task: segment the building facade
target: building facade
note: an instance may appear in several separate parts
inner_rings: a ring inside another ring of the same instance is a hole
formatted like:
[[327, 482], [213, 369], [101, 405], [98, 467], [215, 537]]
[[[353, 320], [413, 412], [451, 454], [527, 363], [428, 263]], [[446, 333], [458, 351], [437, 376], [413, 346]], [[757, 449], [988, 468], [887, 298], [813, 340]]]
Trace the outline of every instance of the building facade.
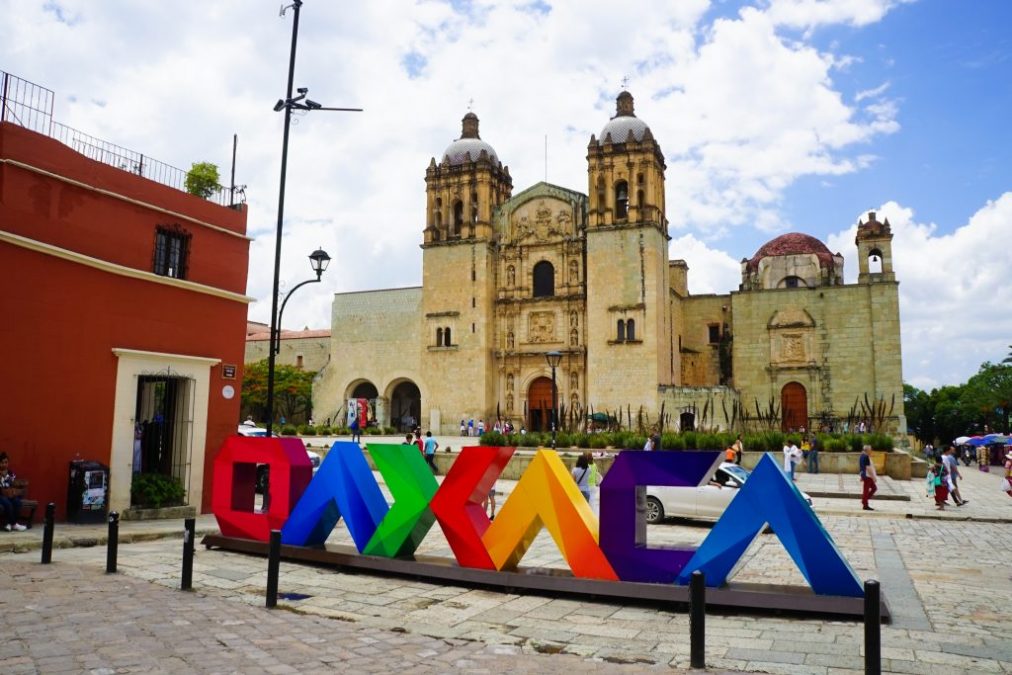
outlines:
[[[2, 377], [8, 395], [0, 409], [0, 449], [10, 454], [12, 470], [30, 480], [29, 497], [43, 503], [56, 502], [60, 518], [67, 512], [69, 463], [76, 459], [95, 460], [109, 466], [108, 507], [122, 512], [131, 506], [131, 484], [134, 473], [159, 473], [177, 478], [186, 490], [186, 502], [200, 510], [209, 509], [210, 491], [205, 483], [215, 453], [238, 422], [247, 298], [245, 294], [248, 258], [245, 205], [223, 206], [138, 175], [143, 169], [126, 170], [107, 158], [82, 155], [96, 145], [69, 144], [8, 121], [0, 122], [0, 282], [5, 287], [0, 347], [4, 354]], [[4, 101], [8, 114], [18, 102]]]
[[897, 283], [893, 274], [889, 226], [870, 217], [858, 230], [859, 283], [843, 284], [843, 259], [807, 234], [791, 233], [774, 239], [743, 263], [740, 289], [723, 295], [689, 296], [685, 261], [670, 258], [666, 212], [664, 155], [649, 126], [635, 115], [633, 96], [621, 92], [614, 117], [589, 141], [587, 194], [542, 182], [513, 195], [511, 175], [492, 146], [480, 138], [478, 118], [471, 112], [464, 117], [461, 136], [426, 168], [426, 211], [422, 242], [422, 287], [336, 294], [333, 304], [330, 359], [313, 387], [316, 416], [339, 418], [349, 398], [368, 398], [379, 424], [394, 426], [408, 416], [443, 434], [457, 429], [461, 420], [506, 418], [534, 430], [548, 427], [552, 405], [552, 374], [544, 354], [555, 350], [563, 355], [554, 373], [560, 416], [565, 420], [583, 419], [589, 411], [619, 412], [655, 423], [662, 415], [667, 428], [739, 426], [743, 419], [756, 424], [772, 405], [785, 429], [844, 419], [858, 400], [892, 402], [883, 424], [897, 432], [904, 429]]

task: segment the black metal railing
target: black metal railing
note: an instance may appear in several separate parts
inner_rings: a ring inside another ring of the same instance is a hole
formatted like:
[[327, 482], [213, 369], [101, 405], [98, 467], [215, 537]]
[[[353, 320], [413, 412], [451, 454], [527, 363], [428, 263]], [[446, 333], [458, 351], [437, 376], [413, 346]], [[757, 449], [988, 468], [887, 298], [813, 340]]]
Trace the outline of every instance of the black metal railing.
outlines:
[[[188, 172], [137, 152], [91, 136], [52, 119], [54, 92], [4, 71], [0, 71], [0, 121], [10, 122], [54, 139], [90, 159], [137, 175], [181, 191], [186, 191], [186, 179]], [[238, 186], [234, 189], [218, 185], [206, 199], [222, 206], [231, 206], [237, 203], [245, 203], [245, 186]]]

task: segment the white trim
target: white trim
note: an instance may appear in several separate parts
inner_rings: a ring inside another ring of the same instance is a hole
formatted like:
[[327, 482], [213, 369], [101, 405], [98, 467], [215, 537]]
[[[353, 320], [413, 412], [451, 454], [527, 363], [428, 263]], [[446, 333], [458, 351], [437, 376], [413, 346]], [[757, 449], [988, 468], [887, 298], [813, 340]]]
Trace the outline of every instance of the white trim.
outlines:
[[109, 495], [108, 499], [109, 509], [121, 512], [130, 506], [130, 488], [133, 472], [133, 450], [138, 376], [171, 369], [175, 374], [193, 380], [193, 390], [190, 394], [194, 397], [189, 487], [187, 503], [199, 509], [202, 501], [211, 368], [220, 363], [220, 359], [185, 355], [154, 352], [114, 347], [111, 351], [118, 359], [116, 378], [110, 458]]
[[0, 231], [0, 241], [33, 251], [97, 269], [111, 274], [174, 287], [179, 289], [213, 296], [232, 301], [248, 304], [256, 300], [253, 297], [191, 281], [173, 278], [103, 260], [5, 231]]
[[38, 167], [11, 159], [0, 159], [0, 164], [8, 164], [87, 190], [142, 207], [205, 227], [224, 234], [249, 241], [253, 241], [252, 237], [173, 211], [105, 189], [96, 187], [80, 181], [56, 174]]

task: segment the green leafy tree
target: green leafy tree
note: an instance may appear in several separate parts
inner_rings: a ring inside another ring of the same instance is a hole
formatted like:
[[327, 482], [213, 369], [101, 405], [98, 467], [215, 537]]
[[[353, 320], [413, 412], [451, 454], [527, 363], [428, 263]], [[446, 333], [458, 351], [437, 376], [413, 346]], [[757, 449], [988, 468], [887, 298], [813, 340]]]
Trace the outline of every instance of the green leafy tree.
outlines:
[[904, 408], [907, 419], [908, 431], [924, 442], [934, 442], [937, 437], [937, 432], [934, 417], [934, 403], [932, 395], [909, 384], [904, 384]]
[[964, 387], [964, 404], [968, 410], [973, 412], [975, 420], [982, 427], [986, 425], [993, 430], [1008, 433], [1010, 429], [1010, 406], [1012, 406], [1012, 364], [995, 364], [984, 362], [977, 373], [971, 377]]
[[185, 187], [187, 192], [205, 199], [211, 196], [220, 187], [219, 182], [219, 173], [216, 164], [206, 162], [192, 163], [191, 169], [187, 174], [185, 180]]
[[[276, 364], [274, 383], [274, 402], [276, 419], [283, 416], [289, 421], [299, 418], [305, 418], [310, 409], [312, 396], [312, 383], [315, 373], [294, 367], [290, 365]], [[243, 410], [261, 420], [266, 419], [268, 360], [263, 360], [245, 365], [241, 401]]]

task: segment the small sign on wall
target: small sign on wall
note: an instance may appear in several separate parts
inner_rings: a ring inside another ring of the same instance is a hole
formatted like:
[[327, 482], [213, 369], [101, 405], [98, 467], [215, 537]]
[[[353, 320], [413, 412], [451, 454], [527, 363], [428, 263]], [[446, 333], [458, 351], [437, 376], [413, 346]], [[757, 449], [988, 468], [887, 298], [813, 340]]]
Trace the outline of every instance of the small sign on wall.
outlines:
[[237, 368], [236, 364], [222, 364], [222, 375], [223, 379], [235, 379]]

